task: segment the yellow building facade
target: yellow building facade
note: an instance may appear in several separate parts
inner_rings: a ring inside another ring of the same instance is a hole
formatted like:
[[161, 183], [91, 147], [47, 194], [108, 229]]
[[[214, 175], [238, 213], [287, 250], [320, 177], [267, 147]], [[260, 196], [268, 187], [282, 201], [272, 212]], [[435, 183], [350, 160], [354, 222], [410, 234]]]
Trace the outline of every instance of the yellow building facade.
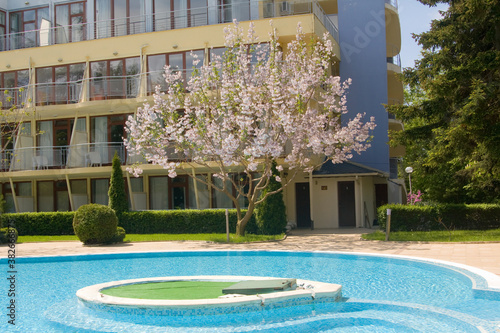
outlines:
[[[353, 10], [383, 12], [383, 23], [372, 43], [381, 44], [377, 37], [383, 37], [384, 91], [376, 105], [402, 103], [402, 86], [395, 74], [400, 72], [398, 58], [401, 42], [397, 4], [394, 0], [366, 0], [362, 6], [347, 0], [298, 0], [294, 1], [260, 0], [141, 0], [33, 1], [22, 2], [2, 0], [0, 5], [0, 97], [4, 111], [14, 106], [26, 113], [21, 130], [12, 142], [2, 139], [7, 144], [2, 152], [0, 170], [2, 191], [8, 212], [74, 211], [83, 204], [94, 203], [106, 204], [112, 158], [116, 151], [124, 167], [138, 161], [136, 157], [129, 156], [123, 144], [126, 120], [145, 102], [151, 100], [156, 85], [164, 86], [162, 74], [165, 64], [183, 71], [187, 78], [192, 70], [192, 51], [208, 63], [212, 53], [222, 52], [224, 45], [223, 28], [234, 19], [242, 22], [253, 21], [258, 35], [263, 39], [267, 34], [271, 18], [278, 31], [282, 46], [295, 37], [297, 23], [301, 22], [306, 35], [321, 36], [327, 31], [334, 42], [339, 73], [342, 77], [344, 54], [350, 59], [370, 51], [356, 44], [356, 38], [343, 40], [342, 26]], [[394, 174], [394, 164], [405, 151], [387, 147], [387, 167], [380, 168], [356, 162], [344, 165], [342, 171], [326, 169], [302, 175], [285, 190], [288, 221], [299, 226], [327, 228], [371, 225], [375, 217], [375, 208], [382, 203], [401, 201], [402, 193], [401, 183]], [[232, 202], [223, 195], [198, 183], [182, 173], [172, 180], [159, 166], [145, 165], [141, 177], [135, 178], [126, 173], [126, 186], [131, 210], [232, 208]], [[403, 129], [400, 122], [387, 115], [375, 121], [384, 123], [385, 131]], [[343, 207], [349, 207], [350, 213], [343, 218]], [[361, 31], [368, 36], [372, 30], [361, 27]]]

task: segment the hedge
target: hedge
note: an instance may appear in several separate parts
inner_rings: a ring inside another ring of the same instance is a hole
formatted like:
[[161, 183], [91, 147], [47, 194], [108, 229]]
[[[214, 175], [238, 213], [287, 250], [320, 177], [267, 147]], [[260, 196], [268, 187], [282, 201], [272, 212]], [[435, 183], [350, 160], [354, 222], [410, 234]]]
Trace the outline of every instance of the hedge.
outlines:
[[[148, 234], [165, 233], [172, 234], [189, 233], [193, 234], [200, 233], [226, 233], [226, 218], [224, 209], [210, 209], [208, 210], [176, 210], [154, 211], [124, 212], [121, 217], [119, 225], [126, 229], [128, 234]], [[229, 212], [229, 228], [231, 233], [236, 232], [236, 210], [232, 209]], [[246, 233], [258, 233], [258, 231], [254, 216], [252, 216], [246, 227]], [[246, 211], [242, 210], [243, 215]]]
[[74, 235], [73, 224], [74, 212], [37, 212], [35, 213], [9, 213], [0, 215], [0, 224], [6, 227], [9, 226], [16, 228], [19, 234], [23, 236], [26, 235]]
[[444, 230], [445, 228], [439, 221], [440, 218], [447, 228], [458, 230], [483, 230], [496, 229], [500, 228], [500, 205], [490, 204], [448, 204], [426, 205], [396, 205], [395, 204], [378, 207], [378, 216], [379, 224], [382, 229], [386, 229], [386, 209], [391, 208], [391, 231], [421, 231]]
[[[128, 234], [181, 233], [226, 233], [225, 209], [210, 209], [208, 210], [176, 210], [154, 211], [126, 212], [120, 217], [119, 226], [123, 227]], [[74, 235], [73, 224], [74, 212], [39, 212], [37, 213], [13, 213], [0, 215], [0, 225], [16, 227], [20, 236], [31, 235]], [[236, 209], [229, 210], [230, 232], [234, 233], [236, 229]], [[259, 232], [253, 215], [246, 228], [246, 232], [256, 234]], [[242, 215], [247, 211], [242, 210]]]

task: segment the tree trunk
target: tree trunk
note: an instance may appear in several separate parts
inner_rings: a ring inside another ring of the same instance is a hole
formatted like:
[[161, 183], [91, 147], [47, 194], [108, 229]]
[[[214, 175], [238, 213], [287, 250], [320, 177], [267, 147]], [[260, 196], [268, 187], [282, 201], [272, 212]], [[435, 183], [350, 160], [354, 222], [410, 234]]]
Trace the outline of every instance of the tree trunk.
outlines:
[[245, 230], [246, 226], [252, 215], [255, 207], [253, 203], [249, 203], [249, 206], [246, 213], [243, 217], [244, 218], [238, 219], [238, 221], [236, 227], [236, 234], [239, 236], [244, 236], [245, 234]]

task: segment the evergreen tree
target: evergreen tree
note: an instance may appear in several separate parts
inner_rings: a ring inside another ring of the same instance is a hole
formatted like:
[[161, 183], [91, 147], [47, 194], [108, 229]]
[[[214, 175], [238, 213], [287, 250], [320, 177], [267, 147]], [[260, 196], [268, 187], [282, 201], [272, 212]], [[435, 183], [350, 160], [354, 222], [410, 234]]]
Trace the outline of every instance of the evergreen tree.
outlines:
[[[283, 191], [278, 192], [267, 196], [256, 211], [256, 220], [259, 230], [263, 234], [274, 235], [284, 232], [287, 222], [285, 205], [283, 199]], [[269, 185], [262, 191], [261, 197], [265, 197], [268, 192], [276, 191], [282, 187], [281, 183], [276, 180], [277, 175], [279, 178], [279, 173], [276, 168], [276, 163], [273, 163], [272, 168], [273, 173], [269, 181]]]
[[440, 20], [433, 20], [430, 31], [414, 36], [423, 49], [422, 58], [416, 62], [414, 67], [405, 69], [403, 77], [410, 90], [422, 90], [424, 94], [408, 105], [391, 107], [388, 109], [404, 122], [405, 130], [391, 135], [396, 143], [406, 145], [407, 152], [404, 162], [416, 169], [412, 175], [413, 187], [422, 190], [428, 199], [443, 202], [498, 202], [500, 198], [500, 2], [496, 0], [418, 0], [424, 4], [448, 3], [449, 7]]
[[109, 201], [109, 207], [114, 210], [119, 218], [120, 218], [121, 213], [129, 211], [128, 202], [127, 196], [125, 190], [125, 186], [122, 169], [121, 168], [121, 162], [116, 151], [112, 161], [112, 171], [110, 181], [110, 185], [108, 193]]

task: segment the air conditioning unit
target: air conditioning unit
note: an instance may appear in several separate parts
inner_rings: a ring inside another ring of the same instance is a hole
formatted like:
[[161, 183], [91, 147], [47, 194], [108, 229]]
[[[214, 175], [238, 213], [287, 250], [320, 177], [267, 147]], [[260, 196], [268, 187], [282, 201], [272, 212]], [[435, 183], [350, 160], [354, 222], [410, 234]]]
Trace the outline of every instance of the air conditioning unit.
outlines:
[[288, 15], [292, 14], [292, 7], [291, 3], [287, 1], [283, 1], [280, 5], [280, 15]]

